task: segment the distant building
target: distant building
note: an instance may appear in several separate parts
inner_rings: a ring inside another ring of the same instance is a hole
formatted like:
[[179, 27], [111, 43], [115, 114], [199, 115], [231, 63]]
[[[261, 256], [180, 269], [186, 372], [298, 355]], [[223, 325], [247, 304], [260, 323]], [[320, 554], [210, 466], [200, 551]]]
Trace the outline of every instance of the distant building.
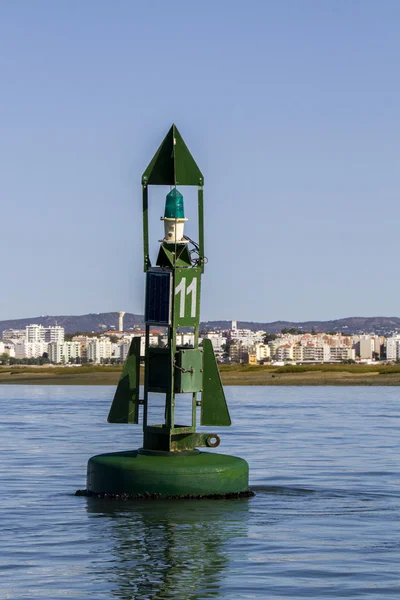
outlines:
[[129, 350], [131, 344], [131, 340], [127, 340], [120, 343], [119, 346], [120, 353], [119, 357], [121, 361], [121, 362], [125, 362], [128, 356]]
[[276, 348], [275, 356], [276, 360], [281, 361], [293, 360], [293, 346], [289, 344], [284, 344]]
[[111, 353], [112, 345], [110, 340], [106, 338], [94, 338], [88, 342], [87, 349], [87, 357], [88, 361], [93, 362], [99, 364], [108, 359], [111, 359]]
[[267, 344], [261, 343], [256, 343], [254, 347], [255, 351], [256, 358], [256, 362], [258, 363], [262, 362], [270, 357], [270, 348]]
[[54, 342], [63, 343], [64, 341], [65, 331], [63, 327], [59, 326], [51, 326], [47, 328], [43, 328], [45, 329], [45, 334], [44, 341], [48, 343]]
[[306, 362], [310, 361], [321, 362], [330, 362], [330, 347], [326, 344], [319, 346], [313, 346], [312, 344], [308, 344], [303, 347], [303, 361]]
[[27, 341], [20, 341], [14, 345], [15, 351], [15, 357], [20, 359], [29, 358], [38, 358], [42, 357], [44, 353], [47, 353], [48, 349], [48, 344], [42, 341], [29, 342]]
[[192, 333], [177, 333], [176, 336], [176, 345], [178, 346], [182, 346], [193, 347], [194, 345], [194, 334]]
[[[145, 336], [143, 333], [140, 335], [125, 335], [118, 344], [120, 349], [119, 354], [122, 361], [125, 361], [133, 338], [136, 337], [140, 337], [140, 355], [143, 356], [145, 355]], [[149, 346], [159, 346], [159, 335], [149, 335]], [[167, 340], [164, 341], [167, 343]]]
[[25, 340], [26, 334], [26, 333], [25, 329], [8, 329], [3, 331], [2, 338], [3, 342], [7, 342], [19, 340]]
[[293, 348], [293, 360], [296, 362], [302, 362], [303, 360], [303, 346], [299, 344], [296, 344]]
[[70, 362], [70, 358], [75, 360], [81, 357], [81, 344], [78, 342], [71, 341], [60, 343], [56, 342], [52, 342], [48, 344], [48, 357], [50, 362], [57, 364]]
[[10, 343], [8, 343], [0, 342], [0, 355], [2, 354], [6, 354], [11, 357], [14, 357], [15, 355], [15, 349], [14, 344]]
[[240, 342], [244, 346], [248, 347], [252, 345], [256, 341], [260, 341], [260, 338], [255, 339], [255, 334], [252, 330], [246, 329], [232, 329], [230, 332], [230, 338], [236, 342]]
[[330, 362], [340, 362], [346, 360], [355, 360], [355, 350], [347, 346], [330, 346]]
[[248, 362], [248, 355], [247, 348], [240, 343], [234, 343], [236, 344], [231, 344], [229, 348], [229, 356], [231, 361], [234, 362]]
[[255, 352], [253, 353], [249, 353], [249, 364], [252, 365], [258, 365], [257, 356]]
[[219, 332], [207, 332], [201, 335], [203, 339], [208, 339], [211, 341], [213, 348], [214, 352], [218, 357], [222, 354], [228, 339]]
[[386, 359], [389, 360], [395, 361], [400, 359], [400, 335], [396, 335], [386, 339]]
[[357, 345], [356, 351], [358, 355], [361, 359], [372, 359], [374, 355], [375, 343], [375, 339], [370, 337], [361, 338]]
[[52, 342], [63, 343], [64, 341], [64, 328], [59, 326], [42, 327], [42, 325], [32, 324], [25, 327], [26, 337], [26, 341], [31, 343], [38, 342], [43, 341], [41, 342], [52, 343]]

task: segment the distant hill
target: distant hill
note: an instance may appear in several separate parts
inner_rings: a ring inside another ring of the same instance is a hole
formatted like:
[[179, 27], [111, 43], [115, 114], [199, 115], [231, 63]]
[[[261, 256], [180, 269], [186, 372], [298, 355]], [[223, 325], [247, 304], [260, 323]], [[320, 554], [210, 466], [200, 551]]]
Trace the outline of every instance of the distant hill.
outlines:
[[[349, 317], [335, 320], [296, 322], [288, 321], [258, 322], [238, 321], [238, 328], [257, 330], [264, 330], [270, 333], [278, 333], [285, 328], [295, 328], [307, 332], [313, 330], [320, 332], [340, 332], [352, 334], [372, 332], [383, 335], [400, 329], [400, 317]], [[210, 321], [202, 324], [202, 328], [207, 330], [218, 329], [230, 329], [231, 325], [231, 321]]]
[[[350, 317], [341, 319], [326, 321], [318, 321], [296, 322], [289, 321], [259, 322], [238, 321], [238, 327], [254, 330], [264, 330], [270, 333], [278, 333], [285, 328], [296, 328], [305, 332], [313, 330], [318, 331], [342, 332], [352, 334], [373, 332], [383, 335], [400, 329], [400, 317]], [[5, 329], [13, 328], [22, 329], [31, 324], [40, 324], [44, 326], [59, 325], [65, 328], [66, 333], [85, 332], [98, 332], [112, 328], [118, 329], [118, 313], [113, 311], [108, 313], [93, 313], [75, 316], [44, 316], [0, 321], [0, 336]], [[124, 318], [124, 330], [137, 326], [144, 327], [143, 315], [137, 315], [127, 312]], [[231, 321], [225, 320], [223, 321], [208, 321], [201, 324], [202, 330], [225, 329], [230, 329]]]

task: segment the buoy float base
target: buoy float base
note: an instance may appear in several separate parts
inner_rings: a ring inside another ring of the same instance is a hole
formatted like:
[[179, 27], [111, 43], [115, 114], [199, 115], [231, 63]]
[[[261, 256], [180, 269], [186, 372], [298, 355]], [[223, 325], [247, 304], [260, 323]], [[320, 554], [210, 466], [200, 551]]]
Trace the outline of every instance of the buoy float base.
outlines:
[[89, 459], [87, 471], [87, 492], [91, 495], [116, 495], [170, 497], [184, 497], [221, 496], [235, 494], [248, 494], [248, 464], [243, 458], [195, 450], [191, 452], [151, 452], [139, 450], [96, 455]]

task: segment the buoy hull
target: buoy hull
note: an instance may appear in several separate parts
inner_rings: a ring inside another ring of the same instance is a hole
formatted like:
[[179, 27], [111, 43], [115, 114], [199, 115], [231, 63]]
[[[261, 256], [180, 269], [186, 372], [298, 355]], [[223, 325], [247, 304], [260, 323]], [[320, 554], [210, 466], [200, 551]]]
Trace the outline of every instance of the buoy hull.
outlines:
[[247, 462], [241, 458], [227, 455], [202, 452], [190, 454], [178, 453], [161, 455], [143, 454], [138, 451], [125, 451], [98, 455], [91, 458], [88, 463], [87, 476], [87, 492], [94, 494], [107, 494], [114, 495], [125, 494], [134, 496], [151, 495], [162, 497], [187, 496], [205, 496], [235, 494], [248, 492], [248, 476], [249, 470]]

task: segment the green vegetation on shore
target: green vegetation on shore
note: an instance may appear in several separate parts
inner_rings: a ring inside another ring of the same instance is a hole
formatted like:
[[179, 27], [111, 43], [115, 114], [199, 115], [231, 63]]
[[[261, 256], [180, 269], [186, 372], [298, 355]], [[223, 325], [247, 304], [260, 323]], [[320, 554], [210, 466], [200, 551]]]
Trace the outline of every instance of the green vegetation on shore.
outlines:
[[219, 369], [221, 373], [228, 372], [251, 372], [255, 373], [259, 372], [280, 373], [299, 373], [334, 372], [332, 373], [344, 372], [356, 374], [371, 373], [387, 374], [390, 373], [400, 373], [400, 364], [387, 364], [378, 362], [375, 364], [331, 364], [287, 365], [283, 366], [265, 365], [220, 365]]
[[[332, 364], [269, 366], [249, 365], [220, 365], [221, 378], [224, 385], [400, 385], [400, 364], [387, 364], [377, 363], [373, 365], [357, 364]], [[86, 365], [79, 367], [32, 367], [26, 366], [0, 367], [0, 384], [55, 385], [105, 385], [116, 386], [122, 369], [121, 365], [106, 366], [96, 365]]]

